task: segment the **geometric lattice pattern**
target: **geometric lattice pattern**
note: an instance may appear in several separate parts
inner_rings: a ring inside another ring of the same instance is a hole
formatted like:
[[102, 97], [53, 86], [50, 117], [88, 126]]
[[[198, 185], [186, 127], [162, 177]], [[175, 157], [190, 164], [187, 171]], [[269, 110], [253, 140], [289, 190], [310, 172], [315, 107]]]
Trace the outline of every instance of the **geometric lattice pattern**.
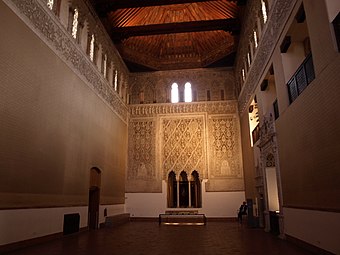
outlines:
[[211, 158], [210, 165], [212, 166], [211, 173], [211, 177], [240, 177], [241, 172], [240, 165], [239, 155], [240, 155], [238, 135], [238, 126], [233, 116], [229, 117], [215, 117], [210, 119], [209, 123], [210, 145], [211, 151], [214, 156], [209, 158]]
[[195, 169], [202, 177], [206, 167], [204, 140], [205, 139], [204, 120], [203, 116], [199, 117], [182, 117], [162, 119], [161, 125], [162, 133], [162, 154], [163, 178], [167, 179], [168, 172], [173, 171], [178, 175], [183, 170], [190, 174]]

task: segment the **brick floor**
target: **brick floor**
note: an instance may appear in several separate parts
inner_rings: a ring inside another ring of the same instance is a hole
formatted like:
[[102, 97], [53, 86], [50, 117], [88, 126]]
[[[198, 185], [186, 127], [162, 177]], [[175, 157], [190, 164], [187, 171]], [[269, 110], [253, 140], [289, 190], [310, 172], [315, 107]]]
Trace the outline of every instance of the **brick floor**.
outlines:
[[310, 253], [297, 247], [290, 243], [265, 232], [261, 229], [251, 229], [239, 224], [235, 222], [209, 222], [204, 226], [167, 226], [163, 225], [159, 226], [157, 222], [131, 222], [112, 228], [106, 228], [94, 231], [84, 232], [77, 234], [68, 236], [42, 244], [15, 251], [8, 254], [15, 255], [54, 255], [61, 254], [84, 255], [96, 254], [105, 255], [190, 255], [221, 255], [236, 254], [241, 255], [245, 254], [258, 255], [286, 255], [309, 254]]

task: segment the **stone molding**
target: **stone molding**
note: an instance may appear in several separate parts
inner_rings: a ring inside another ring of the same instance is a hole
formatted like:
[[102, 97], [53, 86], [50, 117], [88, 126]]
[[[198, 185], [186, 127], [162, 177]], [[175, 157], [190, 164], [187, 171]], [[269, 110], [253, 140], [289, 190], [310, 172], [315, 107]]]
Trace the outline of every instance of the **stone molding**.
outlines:
[[[126, 104], [114, 90], [106, 79], [102, 75], [97, 68], [83, 51], [71, 35], [67, 31], [53, 12], [49, 10], [45, 2], [41, 0], [3, 0], [18, 16], [29, 27], [57, 54], [88, 86], [110, 107], [113, 112], [127, 124], [128, 112]], [[102, 34], [106, 32], [101, 31]]]
[[[276, 46], [285, 25], [297, 1], [297, 0], [288, 1], [284, 0], [275, 0], [269, 11], [268, 21], [266, 23], [263, 28], [258, 47], [255, 54], [254, 59], [247, 74], [246, 80], [239, 95], [239, 110], [241, 115], [245, 111], [250, 100], [267, 66], [267, 65], [263, 63], [268, 63]], [[243, 32], [241, 36], [244, 39], [240, 43], [238, 54], [238, 61], [235, 73], [238, 78], [243, 65], [243, 61], [239, 62], [246, 56], [248, 50], [249, 40], [248, 41], [250, 30], [247, 31]], [[246, 27], [253, 28], [250, 24], [253, 20], [250, 18], [244, 23], [243, 30]], [[254, 6], [256, 1], [251, 1], [255, 3], [249, 8], [256, 14], [257, 12]]]

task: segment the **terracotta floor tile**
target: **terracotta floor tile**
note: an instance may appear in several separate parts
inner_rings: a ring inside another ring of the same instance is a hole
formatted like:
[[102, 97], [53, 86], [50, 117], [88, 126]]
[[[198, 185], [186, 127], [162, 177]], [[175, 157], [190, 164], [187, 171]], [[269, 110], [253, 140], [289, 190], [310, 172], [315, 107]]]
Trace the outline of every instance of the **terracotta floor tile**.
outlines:
[[239, 224], [235, 222], [208, 222], [206, 226], [167, 226], [163, 225], [159, 226], [157, 222], [132, 222], [112, 228], [106, 228], [95, 231], [83, 232], [78, 234], [67, 236], [57, 240], [15, 251], [8, 254], [15, 255], [57, 255], [61, 254], [80, 255], [90, 255], [94, 254], [107, 255], [188, 255], [194, 254], [197, 255], [262, 255], [287, 255], [310, 254], [310, 253], [297, 247], [294, 245], [265, 232], [261, 229], [251, 229]]

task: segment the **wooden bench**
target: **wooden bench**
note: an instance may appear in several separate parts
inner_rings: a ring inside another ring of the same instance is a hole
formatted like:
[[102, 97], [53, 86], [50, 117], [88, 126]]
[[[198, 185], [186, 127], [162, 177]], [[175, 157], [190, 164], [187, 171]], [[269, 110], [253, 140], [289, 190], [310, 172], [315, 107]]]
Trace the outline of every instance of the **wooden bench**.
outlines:
[[204, 214], [192, 213], [186, 213], [178, 212], [180, 213], [167, 214], [169, 213], [161, 214], [159, 216], [159, 224], [170, 225], [205, 225], [206, 223], [206, 218]]
[[198, 210], [168, 210], [164, 212], [166, 213], [164, 214], [177, 215], [189, 215], [198, 214]]

